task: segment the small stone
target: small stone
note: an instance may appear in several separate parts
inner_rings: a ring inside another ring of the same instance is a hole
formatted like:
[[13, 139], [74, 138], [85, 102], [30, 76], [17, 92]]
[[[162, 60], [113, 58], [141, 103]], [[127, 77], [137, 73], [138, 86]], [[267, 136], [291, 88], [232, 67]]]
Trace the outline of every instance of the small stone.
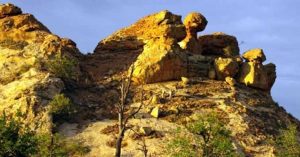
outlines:
[[190, 82], [189, 78], [185, 77], [181, 77], [182, 84], [183, 86], [187, 86]]
[[237, 82], [236, 81], [234, 78], [230, 77], [226, 77], [225, 80], [225, 82], [229, 84], [231, 86], [235, 86]]
[[151, 100], [151, 104], [159, 104], [160, 102], [159, 97], [156, 95], [154, 95]]
[[148, 136], [153, 132], [153, 129], [150, 127], [140, 127], [139, 133], [143, 135]]
[[179, 110], [177, 106], [173, 106], [170, 108], [170, 112], [171, 111], [176, 114], [180, 113], [179, 112]]
[[158, 106], [154, 108], [153, 108], [151, 112], [151, 116], [156, 117], [154, 118], [158, 118], [160, 114], [160, 110]]

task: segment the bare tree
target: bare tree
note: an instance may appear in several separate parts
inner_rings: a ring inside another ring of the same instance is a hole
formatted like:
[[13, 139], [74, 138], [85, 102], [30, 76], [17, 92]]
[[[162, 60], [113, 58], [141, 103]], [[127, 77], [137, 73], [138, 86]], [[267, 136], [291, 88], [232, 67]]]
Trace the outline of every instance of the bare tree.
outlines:
[[142, 94], [141, 103], [137, 109], [126, 116], [125, 113], [126, 101], [128, 97], [129, 91], [131, 86], [131, 82], [133, 70], [131, 67], [129, 76], [126, 78], [122, 78], [122, 80], [120, 88], [120, 101], [117, 106], [118, 112], [119, 133], [117, 139], [116, 144], [116, 148], [115, 157], [120, 157], [121, 155], [122, 143], [124, 136], [125, 133], [127, 129], [127, 124], [130, 118], [134, 117], [140, 110], [142, 108], [143, 104], [143, 91]]
[[139, 147], [138, 150], [142, 151], [142, 152], [144, 156], [145, 157], [149, 156], [148, 155], [148, 150], [144, 136], [143, 138], [142, 136], [141, 143], [138, 143]]

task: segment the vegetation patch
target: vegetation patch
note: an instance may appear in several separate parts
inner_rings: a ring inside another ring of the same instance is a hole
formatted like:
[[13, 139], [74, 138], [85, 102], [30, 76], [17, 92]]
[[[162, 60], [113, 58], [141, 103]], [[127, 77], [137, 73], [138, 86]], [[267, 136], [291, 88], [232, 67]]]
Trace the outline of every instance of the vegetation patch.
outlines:
[[24, 157], [31, 156], [35, 157], [52, 156], [58, 157], [73, 156], [82, 156], [89, 152], [89, 148], [83, 145], [83, 142], [78, 140], [68, 140], [58, 134], [41, 134], [37, 135], [36, 132], [32, 131], [27, 127], [23, 125], [19, 122], [13, 119], [9, 119], [4, 113], [0, 118], [0, 156], [7, 157]]
[[50, 112], [53, 116], [53, 120], [55, 121], [64, 120], [68, 119], [70, 116], [71, 115], [76, 112], [75, 106], [73, 104], [70, 99], [63, 94], [59, 94], [55, 95], [51, 102], [49, 104], [50, 108]]
[[76, 71], [75, 72], [75, 68], [78, 64], [78, 61], [74, 59], [65, 56], [57, 55], [55, 57], [47, 62], [46, 63], [45, 65], [47, 70], [53, 74], [57, 77], [59, 77], [65, 79], [76, 79], [77, 75], [78, 75]]
[[275, 152], [276, 156], [281, 157], [296, 157], [300, 156], [300, 142], [298, 136], [297, 126], [295, 125], [289, 125], [287, 129], [281, 130], [281, 131], [280, 135], [275, 138], [275, 141], [273, 141], [275, 145]]
[[219, 156], [226, 156], [230, 157], [239, 156], [233, 146], [231, 141], [230, 132], [214, 113], [209, 114], [201, 115], [197, 120], [186, 125], [186, 129], [188, 130], [188, 133], [185, 133], [179, 129], [176, 134], [174, 138], [168, 143], [167, 150], [171, 156], [176, 157], [195, 157], [200, 155], [204, 157]]

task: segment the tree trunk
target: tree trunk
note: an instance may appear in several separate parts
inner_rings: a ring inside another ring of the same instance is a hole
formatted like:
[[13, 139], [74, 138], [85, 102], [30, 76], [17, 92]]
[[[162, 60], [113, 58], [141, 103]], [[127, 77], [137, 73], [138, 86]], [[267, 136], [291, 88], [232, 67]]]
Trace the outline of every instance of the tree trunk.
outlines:
[[123, 137], [124, 137], [125, 127], [123, 127], [119, 134], [119, 135], [116, 142], [116, 148], [115, 157], [120, 157], [121, 156], [121, 152]]

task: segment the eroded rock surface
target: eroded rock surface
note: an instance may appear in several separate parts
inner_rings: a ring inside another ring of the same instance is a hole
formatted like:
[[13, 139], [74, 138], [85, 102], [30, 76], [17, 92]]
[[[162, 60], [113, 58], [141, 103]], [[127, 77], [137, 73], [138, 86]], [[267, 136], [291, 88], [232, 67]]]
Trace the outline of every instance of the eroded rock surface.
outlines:
[[160, 82], [180, 79], [183, 76], [187, 76], [187, 54], [183, 52], [179, 46], [174, 39], [160, 37], [162, 38], [156, 38], [148, 41], [144, 48], [143, 52], [139, 55], [137, 59], [133, 64], [133, 78], [132, 78], [135, 83], [140, 84]]
[[184, 23], [186, 30], [187, 35], [186, 36], [184, 40], [179, 43], [181, 47], [191, 53], [197, 54], [201, 54], [201, 49], [197, 39], [197, 32], [200, 32], [204, 30], [208, 22], [205, 17], [201, 14], [196, 12], [192, 12], [187, 15], [184, 20]]
[[[175, 41], [178, 42], [185, 38], [186, 35], [185, 28], [181, 20], [181, 16], [176, 15], [166, 10], [142, 18], [132, 25], [128, 27], [122, 29], [118, 31], [106, 38], [100, 41], [96, 48], [91, 56], [87, 56], [84, 62], [88, 62], [85, 67], [93, 80], [98, 80], [100, 81], [104, 79], [108, 76], [120, 73], [130, 66], [143, 51], [144, 46], [147, 42], [156, 38], [164, 37], [165, 38], [170, 38]], [[119, 64], [114, 64], [117, 62]]]
[[216, 71], [217, 77], [220, 80], [225, 80], [226, 77], [235, 77], [239, 70], [239, 66], [237, 62], [234, 59], [230, 58], [216, 58], [215, 61], [214, 66]]
[[[79, 106], [78, 113], [71, 119], [73, 124], [64, 123], [58, 127], [60, 133], [68, 137], [81, 139], [92, 151], [84, 156], [111, 156], [115, 149], [107, 144], [117, 135], [113, 126], [117, 126], [117, 114], [115, 106], [119, 100], [120, 74], [128, 71], [128, 67], [133, 67], [133, 80], [136, 84], [130, 88], [130, 97], [126, 100], [128, 112], [140, 105], [142, 92], [142, 99], [147, 106], [144, 106], [134, 119], [128, 120], [133, 130], [138, 131], [142, 128], [152, 127], [147, 133], [146, 143], [149, 147], [149, 154], [156, 156], [167, 156], [162, 150], [171, 138], [175, 137], [173, 133], [177, 128], [184, 128], [185, 124], [195, 120], [198, 115], [215, 111], [231, 132], [232, 141], [236, 149], [244, 156], [274, 156], [274, 148], [266, 143], [269, 137], [278, 135], [279, 128], [292, 124], [300, 125], [299, 121], [287, 113], [284, 109], [274, 102], [269, 92], [276, 79], [276, 64], [261, 64], [267, 59], [260, 48], [243, 54], [244, 61], [239, 55], [239, 49], [237, 39], [233, 36], [222, 33], [200, 36], [197, 40], [197, 32], [201, 31], [206, 27], [207, 22], [204, 16], [198, 13], [190, 13], [182, 24], [181, 17], [168, 11], [163, 11], [144, 17], [131, 26], [121, 29], [107, 38], [100, 41], [95, 50], [94, 54], [82, 55], [72, 40], [52, 35], [50, 31], [30, 14], [23, 14], [18, 7], [9, 4], [0, 6], [0, 114], [3, 110], [9, 115], [15, 115], [21, 113], [26, 116], [23, 120], [33, 128], [43, 132], [48, 132], [53, 129], [51, 125], [53, 121], [48, 109], [48, 105], [55, 95], [62, 93], [67, 94], [72, 101]], [[70, 80], [65, 80], [52, 74], [44, 67], [44, 63], [54, 58], [57, 53], [73, 59], [78, 59], [81, 64], [72, 71], [78, 74], [77, 78]], [[123, 147], [123, 155], [134, 156], [142, 156], [141, 152], [136, 149], [139, 145], [139, 137], [131, 130], [125, 134], [124, 143], [129, 144]], [[178, 45], [182, 40], [187, 43], [187, 48]], [[188, 48], [190, 42], [198, 48]], [[86, 84], [81, 87], [82, 78]], [[102, 133], [107, 127], [109, 133]], [[155, 111], [154, 118], [151, 115], [151, 111]]]
[[264, 67], [263, 63], [266, 59], [265, 54], [264, 54], [262, 49], [253, 49], [244, 53], [242, 57], [246, 59], [246, 62], [242, 64], [239, 78], [239, 82], [246, 84], [247, 86], [251, 86], [257, 88], [259, 88], [265, 90], [270, 90], [272, 87], [276, 79], [276, 66], [273, 64], [269, 64], [265, 66]]
[[[48, 102], [57, 94], [61, 93], [64, 89], [65, 84], [62, 80], [49, 73], [45, 68], [45, 63], [53, 58], [57, 54], [62, 54], [70, 57], [75, 58], [81, 55], [79, 51], [73, 43], [70, 40], [61, 38], [50, 33], [50, 31], [30, 14], [22, 14], [21, 9], [11, 4], [0, 5], [0, 76], [0, 109], [1, 115], [4, 111], [8, 115], [13, 116], [19, 113], [25, 116], [23, 123], [30, 125], [31, 128], [36, 129], [42, 132], [49, 132], [51, 129], [52, 121], [51, 116], [48, 112]], [[79, 72], [81, 70], [75, 69]]]
[[239, 49], [238, 42], [236, 38], [236, 37], [220, 32], [217, 32], [210, 35], [205, 35], [199, 36], [198, 40], [199, 42], [200, 48], [202, 52], [203, 55], [207, 56], [212, 56], [229, 57], [233, 57], [239, 55]]

